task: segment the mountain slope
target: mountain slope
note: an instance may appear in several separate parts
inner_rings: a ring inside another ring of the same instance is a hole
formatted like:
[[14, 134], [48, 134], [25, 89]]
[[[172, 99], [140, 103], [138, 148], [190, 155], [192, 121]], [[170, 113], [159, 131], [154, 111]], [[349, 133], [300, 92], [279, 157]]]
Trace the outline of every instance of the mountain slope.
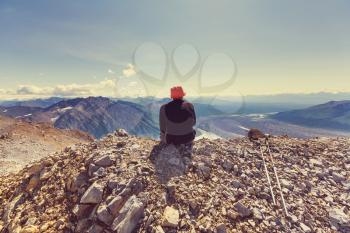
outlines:
[[118, 100], [119, 101], [111, 101], [110, 99], [102, 97], [89, 97], [87, 98], [80, 98], [65, 100], [57, 103], [39, 112], [35, 113], [27, 118], [33, 121], [44, 122], [51, 122], [55, 127], [65, 129], [78, 129], [89, 133], [99, 138], [110, 132], [111, 132], [118, 128], [124, 128], [131, 134], [154, 137], [158, 135], [158, 130], [149, 113], [144, 107], [130, 102]]
[[38, 107], [43, 108], [48, 107], [54, 104], [63, 100], [64, 100], [64, 98], [58, 97], [49, 97], [51, 98], [38, 99], [22, 100], [4, 101], [0, 102], [0, 105], [7, 107], [14, 107], [18, 106], [29, 107]]
[[56, 129], [49, 125], [36, 123], [31, 123], [6, 117], [0, 116], [0, 174], [11, 172], [15, 172], [22, 168], [27, 164], [32, 161], [38, 160], [49, 155], [50, 154], [62, 150], [64, 147], [79, 143], [84, 143], [92, 141], [92, 137], [83, 132], [70, 130], [64, 130]]
[[0, 106], [0, 115], [5, 116], [17, 118], [24, 118], [30, 116], [35, 113], [39, 112], [43, 109], [39, 107], [17, 106], [8, 107]]
[[[301, 140], [284, 137], [271, 137], [272, 150], [290, 217], [284, 217], [280, 199], [275, 188], [278, 206], [273, 206], [260, 154], [260, 150], [245, 138], [228, 140], [198, 140], [191, 151], [189, 147], [160, 146], [154, 140], [128, 136], [122, 131], [118, 131], [88, 145], [74, 147], [29, 166], [14, 176], [0, 177], [0, 217], [0, 231], [7, 232], [83, 232], [159, 232], [336, 232], [349, 232], [350, 228], [349, 206], [350, 174], [350, 162], [349, 155], [350, 140], [346, 138]], [[272, 168], [268, 166], [272, 178]]]
[[332, 101], [324, 104], [313, 106], [309, 108], [297, 110], [283, 112], [273, 115], [272, 118], [282, 121], [289, 122], [295, 124], [308, 126], [328, 129], [332, 129], [344, 131], [350, 131], [350, 101]]

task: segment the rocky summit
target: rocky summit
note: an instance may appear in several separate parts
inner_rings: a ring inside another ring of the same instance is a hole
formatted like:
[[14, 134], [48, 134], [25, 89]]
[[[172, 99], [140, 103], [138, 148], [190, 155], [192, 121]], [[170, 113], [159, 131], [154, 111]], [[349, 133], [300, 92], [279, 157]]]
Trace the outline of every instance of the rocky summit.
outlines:
[[122, 233], [141, 232], [161, 233], [166, 232], [290, 232], [350, 232], [350, 138], [319, 138], [303, 140], [284, 137], [271, 137], [270, 144], [276, 170], [279, 176], [288, 214], [284, 212], [279, 191], [269, 157], [264, 154], [276, 199], [276, 205], [273, 204], [259, 147], [245, 138], [225, 140], [221, 139], [213, 140], [201, 139], [192, 145], [162, 145], [155, 140], [130, 136], [124, 130], [119, 130], [97, 141], [87, 144], [67, 148], [61, 153], [57, 153], [28, 166], [15, 175], [0, 176], [0, 233], [71, 232], [86, 232], [91, 233], [114, 232]]

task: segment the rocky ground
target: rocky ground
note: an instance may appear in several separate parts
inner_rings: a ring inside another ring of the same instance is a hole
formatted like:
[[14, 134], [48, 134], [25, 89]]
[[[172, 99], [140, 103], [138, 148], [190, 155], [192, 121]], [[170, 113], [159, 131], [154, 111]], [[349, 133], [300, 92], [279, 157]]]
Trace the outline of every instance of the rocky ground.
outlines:
[[79, 143], [90, 142], [94, 139], [86, 133], [80, 132], [82, 131], [56, 129], [50, 125], [41, 123], [27, 122], [20, 120], [2, 116], [0, 116], [0, 175], [17, 172], [29, 163], [47, 156], [57, 151], [60, 151], [66, 147]]
[[[271, 137], [271, 150], [280, 179], [288, 211], [288, 217], [284, 213], [276, 184], [274, 188], [278, 205], [273, 205], [266, 178], [259, 148], [245, 138], [226, 140], [221, 139], [213, 140], [202, 139], [195, 142], [193, 146], [164, 146], [153, 140], [131, 136], [120, 130], [88, 145], [78, 145], [44, 159], [25, 168], [17, 174], [0, 178], [0, 232], [34, 233], [39, 232], [87, 232], [91, 233], [110, 232], [128, 233], [135, 232], [150, 232], [154, 233], [171, 232], [315, 232], [350, 232], [350, 138], [328, 139], [324, 138], [303, 140], [284, 137]], [[267, 166], [274, 184], [276, 183], [271, 166]]]

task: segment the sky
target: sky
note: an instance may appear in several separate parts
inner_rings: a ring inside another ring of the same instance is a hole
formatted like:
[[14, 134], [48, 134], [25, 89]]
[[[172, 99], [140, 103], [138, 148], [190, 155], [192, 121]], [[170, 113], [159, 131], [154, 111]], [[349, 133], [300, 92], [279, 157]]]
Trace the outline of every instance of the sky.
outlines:
[[7, 99], [55, 96], [82, 96], [99, 95], [116, 97], [123, 96], [142, 96], [146, 95], [167, 96], [172, 85], [183, 85], [188, 95], [198, 96], [205, 95], [252, 95], [285, 93], [350, 92], [350, 2], [346, 0], [311, 0], [307, 1], [295, 0], [291, 1], [271, 0], [213, 1], [187, 0], [171, 1], [63, 0], [0, 0], [0, 99]]

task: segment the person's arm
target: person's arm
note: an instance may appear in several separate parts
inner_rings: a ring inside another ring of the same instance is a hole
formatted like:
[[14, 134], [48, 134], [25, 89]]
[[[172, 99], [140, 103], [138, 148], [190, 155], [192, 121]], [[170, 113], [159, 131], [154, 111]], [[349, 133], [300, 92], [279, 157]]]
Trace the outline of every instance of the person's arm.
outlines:
[[186, 103], [186, 107], [188, 110], [190, 114], [192, 119], [193, 119], [193, 127], [196, 123], [196, 115], [193, 104], [189, 103]]
[[163, 105], [160, 109], [159, 116], [159, 120], [160, 136], [160, 140], [164, 142], [167, 140], [165, 140], [166, 126], [166, 121], [165, 116], [164, 107]]
[[196, 122], [196, 114], [194, 108], [194, 107], [191, 103], [191, 108], [193, 113], [191, 114], [193, 114], [194, 124], [195, 126]]
[[189, 103], [188, 106], [189, 104], [189, 110], [191, 114], [191, 116], [193, 120], [193, 125], [195, 125], [197, 121], [196, 114], [196, 112], [194, 110], [193, 104]]

